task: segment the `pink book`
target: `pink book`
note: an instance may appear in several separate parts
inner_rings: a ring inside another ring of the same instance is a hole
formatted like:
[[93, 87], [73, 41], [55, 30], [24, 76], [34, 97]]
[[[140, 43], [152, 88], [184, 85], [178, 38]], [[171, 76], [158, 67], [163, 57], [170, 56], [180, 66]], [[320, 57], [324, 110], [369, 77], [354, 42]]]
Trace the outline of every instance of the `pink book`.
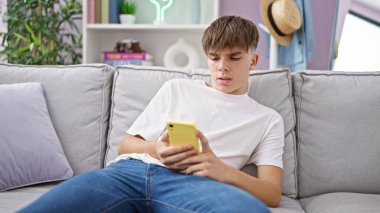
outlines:
[[87, 0], [87, 23], [90, 24], [94, 24], [95, 22], [95, 1], [97, 0]]
[[109, 60], [152, 60], [152, 56], [150, 54], [143, 52], [104, 52], [103, 55], [103, 59], [104, 61]]

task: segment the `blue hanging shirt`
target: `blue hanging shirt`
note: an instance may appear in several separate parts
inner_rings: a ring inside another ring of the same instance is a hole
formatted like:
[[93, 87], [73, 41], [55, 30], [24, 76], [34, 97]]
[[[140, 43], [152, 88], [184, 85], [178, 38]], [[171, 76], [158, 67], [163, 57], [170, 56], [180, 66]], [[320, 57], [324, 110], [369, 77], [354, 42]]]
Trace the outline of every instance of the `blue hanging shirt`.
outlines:
[[[313, 33], [312, 18], [310, 0], [295, 0], [300, 10], [303, 22], [302, 23], [302, 27], [293, 34], [293, 38], [288, 46], [278, 45], [278, 65], [285, 66], [289, 66], [292, 72], [299, 70], [306, 70], [308, 61], [309, 63], [314, 55], [314, 38]], [[267, 46], [270, 47], [269, 38], [269, 33], [267, 39]], [[268, 47], [268, 53], [269, 49]]]

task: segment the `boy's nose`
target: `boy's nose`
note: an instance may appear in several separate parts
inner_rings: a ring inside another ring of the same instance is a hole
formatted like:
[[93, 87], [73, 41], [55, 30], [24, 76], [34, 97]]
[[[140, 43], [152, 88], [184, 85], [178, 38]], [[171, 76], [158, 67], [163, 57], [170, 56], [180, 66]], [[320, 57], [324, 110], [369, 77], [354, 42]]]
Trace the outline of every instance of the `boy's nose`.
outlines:
[[228, 65], [225, 60], [221, 59], [218, 67], [218, 71], [221, 71], [226, 72], [230, 69], [228, 69]]

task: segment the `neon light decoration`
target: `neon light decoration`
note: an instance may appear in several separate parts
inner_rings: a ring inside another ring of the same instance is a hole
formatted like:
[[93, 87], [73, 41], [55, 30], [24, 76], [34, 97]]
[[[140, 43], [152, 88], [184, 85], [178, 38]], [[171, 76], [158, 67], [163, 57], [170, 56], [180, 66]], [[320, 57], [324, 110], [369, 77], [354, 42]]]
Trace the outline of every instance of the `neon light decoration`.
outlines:
[[172, 6], [173, 2], [173, 0], [160, 0], [167, 3], [166, 5], [162, 5], [156, 0], [150, 0], [150, 2], [154, 4], [156, 7], [156, 18], [155, 23], [164, 23], [165, 21], [165, 11]]

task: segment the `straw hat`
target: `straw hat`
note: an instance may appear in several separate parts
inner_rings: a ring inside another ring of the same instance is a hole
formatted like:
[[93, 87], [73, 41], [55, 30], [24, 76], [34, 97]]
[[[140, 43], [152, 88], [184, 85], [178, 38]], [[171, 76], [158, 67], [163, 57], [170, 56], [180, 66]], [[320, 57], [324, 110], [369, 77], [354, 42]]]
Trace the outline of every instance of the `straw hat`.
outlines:
[[261, 15], [264, 22], [270, 33], [279, 44], [283, 45], [287, 45], [291, 42], [294, 32], [300, 28], [302, 24], [301, 15], [300, 11], [294, 0], [261, 0]]

